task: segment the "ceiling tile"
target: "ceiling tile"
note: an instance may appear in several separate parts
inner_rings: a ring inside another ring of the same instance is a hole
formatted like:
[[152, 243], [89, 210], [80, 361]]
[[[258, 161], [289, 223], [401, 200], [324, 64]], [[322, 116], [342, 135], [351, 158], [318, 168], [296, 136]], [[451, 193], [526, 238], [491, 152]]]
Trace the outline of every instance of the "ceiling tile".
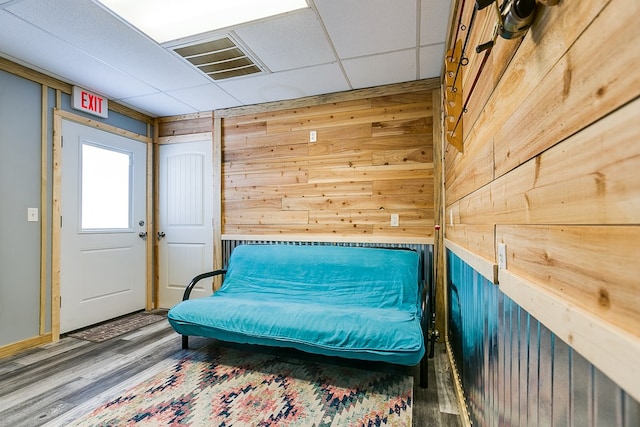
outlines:
[[167, 92], [167, 94], [180, 101], [194, 108], [199, 111], [205, 111], [242, 105], [242, 103], [214, 84], [210, 84], [201, 86]]
[[325, 33], [317, 19], [315, 12], [309, 8], [302, 11], [283, 15], [266, 21], [262, 21], [238, 28], [234, 31], [244, 43], [268, 69], [274, 72], [332, 62], [337, 60], [329, 44]]
[[391, 1], [387, 0], [315, 0], [316, 6], [339, 55], [343, 59], [415, 47], [417, 40], [417, 5], [416, 0]]
[[421, 0], [421, 13], [420, 44], [422, 46], [432, 44], [442, 43], [445, 41], [447, 28], [448, 28], [449, 16], [451, 5], [450, 0]]
[[410, 49], [402, 51], [347, 60], [342, 61], [344, 68], [351, 83], [354, 88], [361, 88], [377, 86], [384, 84], [402, 82], [415, 80], [416, 76], [416, 49]]
[[78, 85], [112, 98], [149, 94], [156, 91], [141, 80], [137, 79], [118, 70], [105, 63], [85, 54], [72, 46], [57, 39], [8, 13], [0, 12], [0, 28], [2, 28], [2, 37], [0, 37], [0, 50], [4, 55], [13, 58], [18, 62], [64, 81]]
[[440, 44], [420, 48], [420, 74], [419, 78], [423, 79], [441, 76], [444, 60], [444, 43]]
[[350, 90], [338, 64], [327, 64], [303, 69], [265, 75], [252, 78], [241, 78], [230, 81], [220, 82], [219, 86], [236, 98], [246, 104], [254, 104], [308, 96]]
[[7, 10], [43, 29], [43, 30], [123, 72], [143, 80], [151, 86], [162, 91], [207, 84], [208, 79], [188, 64], [179, 60], [171, 53], [117, 18], [97, 4], [86, 0], [29, 0], [9, 6]]
[[154, 94], [120, 99], [119, 101], [127, 105], [135, 105], [137, 109], [141, 110], [145, 113], [154, 116], [168, 116], [185, 114], [198, 112], [196, 109], [183, 103], [164, 93], [156, 93]]
[[[214, 82], [174, 52], [169, 45], [161, 46], [113, 14], [96, 0], [0, 0], [0, 55], [61, 80], [84, 87], [152, 115], [174, 115], [317, 95], [437, 76], [441, 70], [445, 36], [451, 0], [312, 0], [310, 8], [208, 33], [230, 35], [264, 65], [266, 72], [256, 76], [247, 76]], [[192, 39], [181, 39], [172, 43], [193, 43]]]

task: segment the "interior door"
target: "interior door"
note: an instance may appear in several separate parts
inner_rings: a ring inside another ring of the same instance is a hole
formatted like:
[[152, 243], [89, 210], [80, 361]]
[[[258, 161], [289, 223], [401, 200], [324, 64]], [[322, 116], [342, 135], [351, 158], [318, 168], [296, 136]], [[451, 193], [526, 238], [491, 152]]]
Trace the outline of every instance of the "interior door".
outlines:
[[[159, 210], [158, 227], [159, 289], [159, 307], [169, 308], [182, 300], [185, 287], [195, 275], [213, 269], [213, 187], [212, 140], [206, 141], [160, 145], [159, 150]], [[191, 298], [195, 298], [212, 295], [212, 279], [199, 281], [196, 288], [192, 291]]]
[[146, 147], [144, 143], [63, 119], [62, 126], [63, 143], [62, 150], [61, 219], [60, 288], [61, 296], [60, 329], [63, 333], [103, 321], [144, 308], [146, 292], [146, 223]]

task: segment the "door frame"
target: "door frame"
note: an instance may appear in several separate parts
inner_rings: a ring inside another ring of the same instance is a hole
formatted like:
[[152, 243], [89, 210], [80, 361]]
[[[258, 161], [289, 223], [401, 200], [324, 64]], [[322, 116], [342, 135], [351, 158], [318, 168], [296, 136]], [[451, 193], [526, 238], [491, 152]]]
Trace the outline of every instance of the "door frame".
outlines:
[[61, 210], [62, 160], [62, 119], [67, 120], [144, 143], [147, 151], [146, 172], [146, 228], [147, 236], [145, 248], [146, 254], [146, 260], [145, 309], [150, 311], [153, 307], [152, 295], [154, 278], [153, 273], [153, 232], [154, 228], [153, 219], [153, 142], [152, 138], [81, 116], [54, 107], [53, 126], [53, 178], [52, 189], [53, 193], [52, 216], [52, 253], [51, 316], [51, 332], [53, 341], [58, 341], [60, 337], [60, 308], [61, 304], [60, 283], [61, 241]]

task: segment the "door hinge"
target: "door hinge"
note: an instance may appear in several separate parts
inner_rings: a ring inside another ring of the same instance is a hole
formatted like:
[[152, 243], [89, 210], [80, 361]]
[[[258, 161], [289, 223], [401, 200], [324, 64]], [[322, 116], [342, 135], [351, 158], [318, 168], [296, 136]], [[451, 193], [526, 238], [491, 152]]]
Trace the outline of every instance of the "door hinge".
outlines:
[[59, 299], [60, 303], [60, 309], [62, 305], [62, 298], [60, 295], [60, 301]]
[[64, 217], [60, 216], [60, 228], [62, 228], [63, 224], [63, 218]]
[[64, 136], [61, 136], [61, 148], [65, 147], [64, 146]]

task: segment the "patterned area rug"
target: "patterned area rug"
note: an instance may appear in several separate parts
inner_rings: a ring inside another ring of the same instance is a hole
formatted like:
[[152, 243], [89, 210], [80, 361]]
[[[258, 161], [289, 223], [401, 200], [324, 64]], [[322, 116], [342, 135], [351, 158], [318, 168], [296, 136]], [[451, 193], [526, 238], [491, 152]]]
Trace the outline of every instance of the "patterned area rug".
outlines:
[[71, 424], [75, 426], [228, 426], [412, 426], [413, 378], [311, 362], [299, 364], [285, 361], [274, 355], [250, 353], [234, 349], [209, 347], [182, 358], [169, 369], [134, 387]]
[[122, 335], [153, 323], [166, 319], [166, 316], [142, 312], [126, 316], [119, 319], [75, 332], [67, 336], [98, 343]]

